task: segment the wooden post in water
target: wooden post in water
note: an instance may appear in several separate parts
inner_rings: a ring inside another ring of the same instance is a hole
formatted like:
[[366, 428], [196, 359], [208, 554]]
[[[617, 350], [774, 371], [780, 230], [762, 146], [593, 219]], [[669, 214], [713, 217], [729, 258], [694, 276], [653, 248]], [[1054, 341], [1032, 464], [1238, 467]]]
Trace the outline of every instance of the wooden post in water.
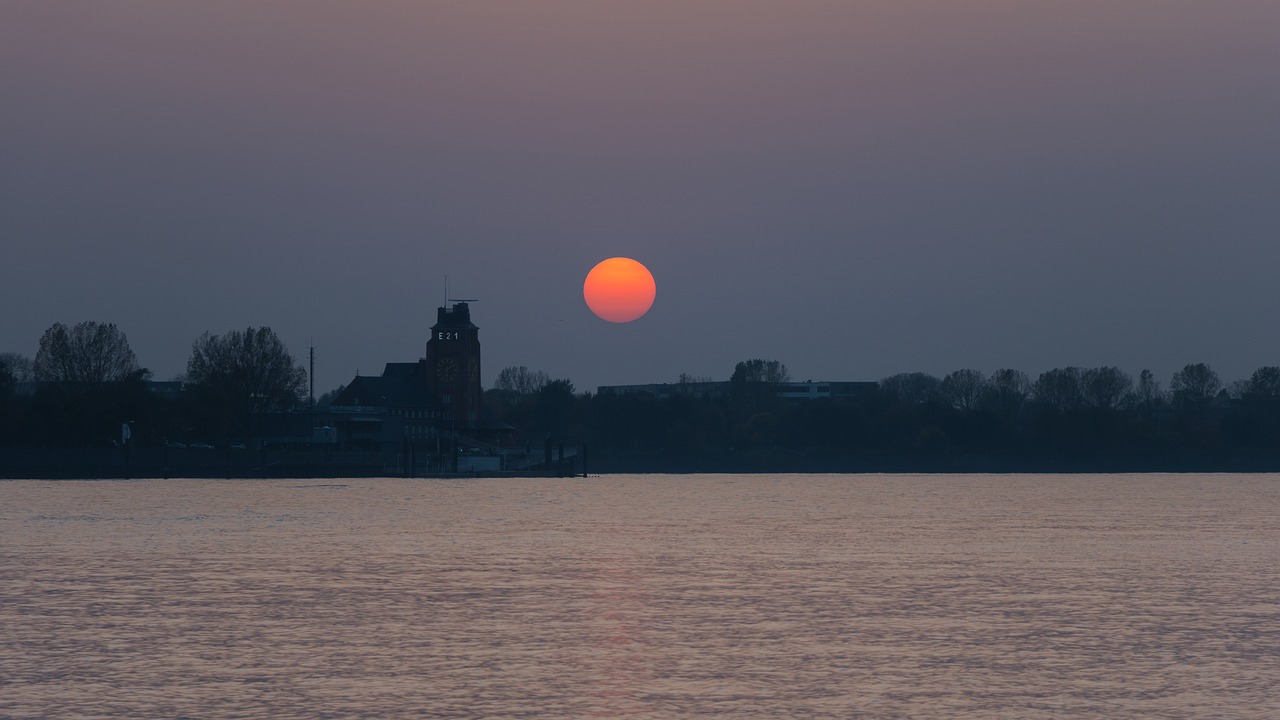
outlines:
[[582, 475], [583, 479], [588, 477], [587, 460], [587, 445], [584, 443], [580, 448]]

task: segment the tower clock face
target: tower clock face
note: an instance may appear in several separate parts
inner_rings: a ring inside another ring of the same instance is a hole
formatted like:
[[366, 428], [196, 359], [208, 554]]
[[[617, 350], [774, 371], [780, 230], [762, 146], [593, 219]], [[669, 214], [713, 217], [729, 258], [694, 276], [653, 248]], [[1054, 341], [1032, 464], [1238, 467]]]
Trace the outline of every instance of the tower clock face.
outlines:
[[457, 362], [452, 358], [445, 358], [438, 361], [437, 366], [437, 376], [440, 381], [446, 383], [452, 383], [456, 380], [458, 372]]

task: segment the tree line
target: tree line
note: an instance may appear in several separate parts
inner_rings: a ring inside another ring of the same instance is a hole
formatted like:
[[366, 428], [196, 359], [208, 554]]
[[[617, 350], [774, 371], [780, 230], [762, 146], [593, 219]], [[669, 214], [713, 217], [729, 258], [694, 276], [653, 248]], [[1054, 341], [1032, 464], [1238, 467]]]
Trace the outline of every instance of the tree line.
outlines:
[[578, 394], [567, 379], [553, 380], [523, 368], [508, 368], [486, 398], [491, 416], [525, 429], [528, 436], [590, 446], [594, 466], [601, 471], [864, 471], [885, 470], [1055, 471], [1280, 469], [1280, 366], [1259, 367], [1248, 379], [1226, 383], [1205, 363], [1188, 364], [1171, 376], [1167, 388], [1145, 369], [1136, 378], [1115, 367], [1057, 367], [1032, 378], [1022, 371], [1006, 368], [987, 374], [975, 369], [960, 369], [939, 377], [921, 372], [893, 374], [858, 396], [794, 400], [780, 397], [771, 387], [790, 379], [784, 365], [775, 361], [751, 360], [737, 364], [725, 394], [669, 393], [664, 394]]
[[147, 390], [152, 373], [139, 365], [125, 333], [114, 324], [86, 320], [71, 327], [57, 322], [42, 335], [34, 360], [16, 353], [0, 353], [0, 445], [47, 447], [99, 445], [121, 440], [121, 424], [130, 423], [133, 441], [152, 445], [194, 437], [240, 442], [255, 434], [254, 424], [263, 412], [292, 409], [302, 403], [308, 374], [270, 327], [250, 328], [215, 335], [207, 332], [195, 339], [182, 383], [185, 390], [170, 397]]
[[[1116, 367], [1059, 367], [1032, 377], [1017, 369], [961, 369], [939, 376], [918, 372], [889, 375], [856, 396], [796, 400], [780, 397], [776, 387], [790, 380], [789, 370], [778, 360], [752, 359], [739, 362], [725, 382], [683, 374], [672, 387], [722, 386], [718, 392], [671, 392], [664, 395], [578, 393], [571, 380], [521, 366], [504, 368], [484, 397], [486, 418], [514, 426], [519, 441], [539, 446], [546, 439], [572, 446], [589, 445], [596, 470], [967, 470], [1280, 469], [1280, 366], [1260, 367], [1247, 378], [1226, 383], [1205, 363], [1186, 364], [1163, 385], [1148, 369], [1134, 377]], [[196, 438], [219, 443], [251, 440], [264, 413], [305, 408], [306, 371], [270, 328], [252, 328], [194, 338], [181, 393], [148, 392], [149, 371], [139, 365], [124, 333], [112, 323], [84, 322], [71, 327], [57, 322], [43, 334], [35, 358], [0, 353], [0, 445], [48, 447], [102, 445], [120, 437], [120, 423], [131, 422], [134, 442], [153, 444]], [[322, 407], [341, 388], [321, 396]]]

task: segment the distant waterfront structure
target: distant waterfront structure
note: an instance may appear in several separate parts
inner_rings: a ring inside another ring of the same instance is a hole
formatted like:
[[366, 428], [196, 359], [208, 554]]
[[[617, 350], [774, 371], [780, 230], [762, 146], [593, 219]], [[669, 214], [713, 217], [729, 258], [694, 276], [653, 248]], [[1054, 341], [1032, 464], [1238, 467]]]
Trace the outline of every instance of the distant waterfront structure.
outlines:
[[[357, 375], [334, 399], [325, 414], [336, 426], [336, 440], [341, 446], [386, 452], [404, 449], [425, 455], [439, 455], [446, 451], [456, 454], [455, 445], [476, 451], [496, 451], [510, 441], [514, 429], [506, 423], [486, 423], [481, 414], [481, 353], [477, 327], [471, 320], [469, 303], [457, 302], [450, 307], [440, 307], [425, 346], [425, 355], [416, 362], [388, 362], [380, 376]], [[470, 458], [467, 462], [476, 464], [478, 458]]]
[[431, 328], [431, 334], [426, 344], [426, 355], [421, 361], [426, 367], [427, 388], [439, 398], [451, 422], [459, 429], [475, 429], [480, 421], [480, 404], [482, 393], [480, 374], [480, 348], [477, 326], [471, 322], [468, 302], [457, 302], [450, 308], [438, 307], [437, 322]]

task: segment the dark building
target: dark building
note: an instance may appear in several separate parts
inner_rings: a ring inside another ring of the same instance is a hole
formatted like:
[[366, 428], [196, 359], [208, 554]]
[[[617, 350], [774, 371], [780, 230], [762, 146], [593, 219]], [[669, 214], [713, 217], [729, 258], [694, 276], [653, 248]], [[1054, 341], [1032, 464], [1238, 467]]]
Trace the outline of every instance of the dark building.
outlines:
[[480, 346], [477, 327], [471, 320], [468, 303], [459, 301], [450, 308], [440, 307], [425, 347], [425, 356], [416, 362], [388, 362], [380, 376], [356, 376], [331, 403], [325, 416], [336, 428], [336, 443], [345, 447], [385, 451], [401, 451], [410, 447], [424, 455], [468, 451], [473, 453], [496, 452], [511, 440], [512, 428], [504, 424], [485, 423], [480, 413], [482, 392]]
[[478, 327], [471, 322], [468, 303], [460, 302], [450, 308], [439, 307], [436, 324], [431, 327], [431, 335], [426, 344], [426, 356], [421, 362], [425, 364], [426, 389], [438, 396], [448, 418], [458, 432], [479, 427], [482, 390], [480, 376], [480, 345], [478, 339]]

